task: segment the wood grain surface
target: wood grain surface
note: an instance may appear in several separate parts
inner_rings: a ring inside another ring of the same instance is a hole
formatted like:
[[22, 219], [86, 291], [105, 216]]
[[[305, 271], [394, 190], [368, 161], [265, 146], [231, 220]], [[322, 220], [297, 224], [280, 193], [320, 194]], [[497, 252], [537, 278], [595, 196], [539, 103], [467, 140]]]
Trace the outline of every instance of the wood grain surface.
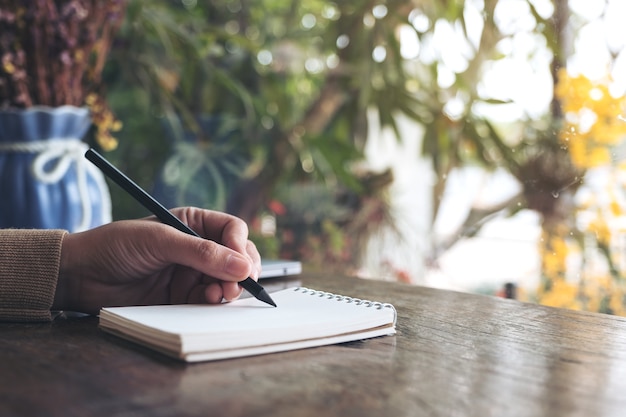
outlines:
[[550, 308], [491, 297], [345, 277], [304, 274], [301, 281], [305, 287], [394, 304], [398, 312], [398, 335], [351, 343], [240, 359], [186, 365], [98, 330], [96, 317], [58, 319], [51, 323], [21, 324], [0, 324], [0, 416], [348, 416], [626, 416], [626, 319], [618, 317]]

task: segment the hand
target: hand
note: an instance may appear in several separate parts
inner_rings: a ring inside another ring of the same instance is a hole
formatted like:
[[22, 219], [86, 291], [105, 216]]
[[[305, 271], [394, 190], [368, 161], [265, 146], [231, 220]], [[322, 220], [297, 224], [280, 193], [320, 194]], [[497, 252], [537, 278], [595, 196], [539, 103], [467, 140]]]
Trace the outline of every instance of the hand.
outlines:
[[118, 221], [88, 231], [66, 235], [62, 246], [60, 270], [53, 309], [77, 311], [95, 314], [104, 306], [192, 303], [219, 303], [224, 299], [230, 301], [240, 296], [242, 290], [238, 283], [249, 276], [257, 280], [261, 268], [260, 256], [253, 243], [249, 241], [247, 225], [240, 219], [224, 213], [193, 208], [179, 208], [171, 211], [205, 240], [181, 232], [170, 226], [161, 223], [154, 217], [138, 220]]

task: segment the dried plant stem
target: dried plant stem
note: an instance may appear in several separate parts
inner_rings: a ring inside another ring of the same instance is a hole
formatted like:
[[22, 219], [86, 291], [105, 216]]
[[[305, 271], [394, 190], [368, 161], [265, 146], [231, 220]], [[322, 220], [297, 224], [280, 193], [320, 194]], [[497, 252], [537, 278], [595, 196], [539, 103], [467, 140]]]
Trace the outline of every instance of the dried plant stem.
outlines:
[[102, 72], [115, 31], [121, 22], [125, 7], [124, 0], [0, 0], [0, 108], [22, 108], [38, 105], [56, 106], [67, 105], [83, 106], [90, 93], [98, 92]]

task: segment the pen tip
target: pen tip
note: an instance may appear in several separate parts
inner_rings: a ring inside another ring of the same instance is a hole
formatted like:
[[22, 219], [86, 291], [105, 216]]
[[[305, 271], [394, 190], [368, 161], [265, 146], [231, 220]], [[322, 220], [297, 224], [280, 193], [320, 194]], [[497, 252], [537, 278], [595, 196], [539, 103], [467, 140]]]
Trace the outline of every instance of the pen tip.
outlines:
[[275, 307], [277, 307], [276, 303], [272, 299], [261, 285], [260, 285], [255, 281], [249, 277], [241, 282], [240, 281], [240, 285], [249, 292], [256, 298], [259, 300]]
[[262, 301], [266, 303], [275, 307], [277, 307], [277, 305], [276, 304], [265, 290], [262, 290], [262, 291], [258, 293], [257, 298]]

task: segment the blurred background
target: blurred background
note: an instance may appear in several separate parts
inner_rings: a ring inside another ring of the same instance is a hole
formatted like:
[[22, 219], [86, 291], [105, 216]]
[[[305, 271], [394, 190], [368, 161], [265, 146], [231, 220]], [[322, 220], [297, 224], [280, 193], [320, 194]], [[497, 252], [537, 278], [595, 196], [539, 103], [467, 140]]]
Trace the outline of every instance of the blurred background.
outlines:
[[[503, 296], [550, 305], [614, 314], [625, 314], [624, 158], [626, 67], [625, 2], [618, 0], [363, 0], [340, 1], [310, 0], [154, 0], [149, 2], [129, 0], [102, 73], [103, 98], [122, 127], [109, 141], [91, 140], [116, 165], [170, 206], [191, 205], [229, 211], [250, 223], [252, 237], [264, 256], [300, 259], [307, 269]], [[148, 214], [116, 187], [110, 186], [115, 220]]]

